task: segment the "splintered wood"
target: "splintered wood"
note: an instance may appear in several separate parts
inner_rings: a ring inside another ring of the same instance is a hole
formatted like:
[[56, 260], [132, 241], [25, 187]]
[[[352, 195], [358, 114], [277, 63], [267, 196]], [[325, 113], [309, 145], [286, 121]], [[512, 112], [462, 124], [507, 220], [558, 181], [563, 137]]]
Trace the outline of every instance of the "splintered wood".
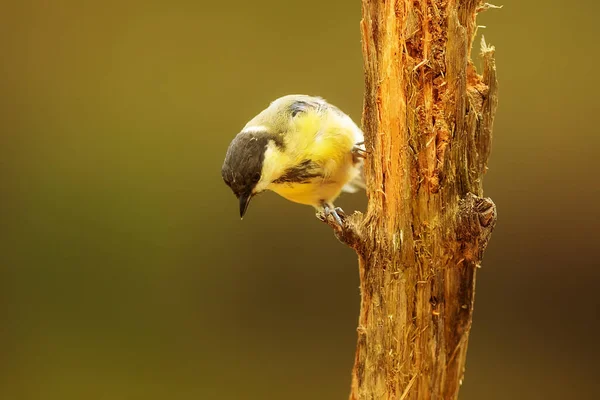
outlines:
[[397, 1], [363, 0], [361, 25], [365, 75], [365, 91], [363, 123], [368, 154], [365, 168], [369, 205], [365, 215], [357, 213], [345, 219], [343, 229], [336, 228], [337, 237], [358, 252], [361, 284], [361, 307], [355, 363], [352, 376], [351, 399], [456, 399], [464, 373], [468, 338], [472, 321], [475, 287], [475, 275], [496, 220], [496, 210], [492, 200], [483, 197], [482, 183], [491, 147], [492, 129], [497, 102], [497, 83], [493, 47], [482, 44], [483, 75], [477, 73], [470, 57], [476, 29], [476, 13], [492, 7], [477, 0], [431, 0]]

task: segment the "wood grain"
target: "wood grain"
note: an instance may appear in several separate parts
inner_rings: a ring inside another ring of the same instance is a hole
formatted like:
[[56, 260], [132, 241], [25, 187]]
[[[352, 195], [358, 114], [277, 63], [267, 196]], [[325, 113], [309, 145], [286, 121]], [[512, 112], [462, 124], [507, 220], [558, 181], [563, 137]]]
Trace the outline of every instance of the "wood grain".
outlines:
[[361, 302], [355, 363], [352, 375], [351, 399], [456, 399], [463, 379], [469, 334], [472, 322], [476, 272], [496, 221], [496, 208], [491, 200], [483, 197], [483, 180], [491, 147], [492, 128], [497, 104], [497, 82], [493, 48], [482, 44], [483, 75], [477, 73], [470, 57], [478, 12], [488, 8], [478, 0], [400, 0], [396, 1], [362, 0], [363, 17], [361, 24], [365, 77], [363, 127], [369, 156], [366, 161], [368, 209], [365, 215], [358, 213], [345, 218], [342, 229], [331, 222], [338, 238], [356, 250], [359, 256]]

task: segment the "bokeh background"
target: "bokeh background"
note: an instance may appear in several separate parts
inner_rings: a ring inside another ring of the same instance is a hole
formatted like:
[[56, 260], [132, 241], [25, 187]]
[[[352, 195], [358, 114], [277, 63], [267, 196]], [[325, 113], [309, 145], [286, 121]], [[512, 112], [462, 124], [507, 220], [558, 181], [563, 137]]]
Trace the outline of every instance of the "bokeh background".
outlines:
[[[290, 93], [319, 94], [360, 120], [363, 90], [359, 0], [251, 1], [31, 1], [3, 2], [0, 11], [0, 398], [9, 400], [94, 399], [347, 399], [355, 346], [359, 293], [355, 254], [336, 241], [329, 228], [315, 219], [313, 211], [268, 193], [255, 200], [243, 222], [239, 220], [236, 200], [221, 180], [220, 169], [227, 145], [247, 120], [278, 96]], [[600, 211], [598, 173], [598, 42], [598, 2], [548, 0], [542, 3], [504, 0], [504, 9], [479, 16], [487, 40], [496, 46], [501, 91], [493, 151], [484, 188], [499, 207], [499, 222], [478, 275], [476, 310], [462, 399], [600, 399], [598, 330], [600, 326], [598, 239]], [[366, 208], [365, 195], [343, 196], [338, 203], [347, 210]]]

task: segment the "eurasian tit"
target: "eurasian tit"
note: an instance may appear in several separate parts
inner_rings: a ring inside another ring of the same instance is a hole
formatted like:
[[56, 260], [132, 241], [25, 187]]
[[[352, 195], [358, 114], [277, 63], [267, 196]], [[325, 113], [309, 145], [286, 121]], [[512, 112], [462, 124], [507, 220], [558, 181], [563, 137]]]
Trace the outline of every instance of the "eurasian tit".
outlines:
[[364, 139], [362, 131], [347, 115], [321, 98], [302, 95], [288, 95], [275, 100], [264, 110], [251, 120], [233, 140], [229, 146], [222, 169], [222, 177], [239, 200], [240, 217], [243, 217], [253, 196], [265, 190], [271, 190], [291, 201], [312, 206], [326, 215], [331, 214], [341, 226], [341, 220], [333, 202], [342, 191], [353, 193], [364, 187], [362, 168], [365, 151], [363, 145]]

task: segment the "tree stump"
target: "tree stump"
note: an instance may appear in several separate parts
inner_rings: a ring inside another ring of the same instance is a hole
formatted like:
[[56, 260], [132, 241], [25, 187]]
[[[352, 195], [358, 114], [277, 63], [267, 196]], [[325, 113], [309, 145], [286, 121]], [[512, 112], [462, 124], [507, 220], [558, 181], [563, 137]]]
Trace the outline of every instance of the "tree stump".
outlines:
[[368, 154], [365, 166], [368, 202], [366, 215], [357, 213], [344, 219], [343, 229], [333, 226], [339, 239], [355, 249], [359, 257], [361, 300], [357, 346], [350, 399], [456, 399], [463, 379], [468, 340], [473, 314], [476, 272], [496, 221], [496, 207], [489, 198], [483, 198], [482, 183], [491, 146], [492, 129], [497, 102], [497, 81], [493, 47], [488, 47], [482, 38], [483, 73], [479, 76], [469, 56], [475, 35], [477, 13], [493, 6], [474, 0], [362, 0], [362, 45], [365, 75], [363, 126]]

